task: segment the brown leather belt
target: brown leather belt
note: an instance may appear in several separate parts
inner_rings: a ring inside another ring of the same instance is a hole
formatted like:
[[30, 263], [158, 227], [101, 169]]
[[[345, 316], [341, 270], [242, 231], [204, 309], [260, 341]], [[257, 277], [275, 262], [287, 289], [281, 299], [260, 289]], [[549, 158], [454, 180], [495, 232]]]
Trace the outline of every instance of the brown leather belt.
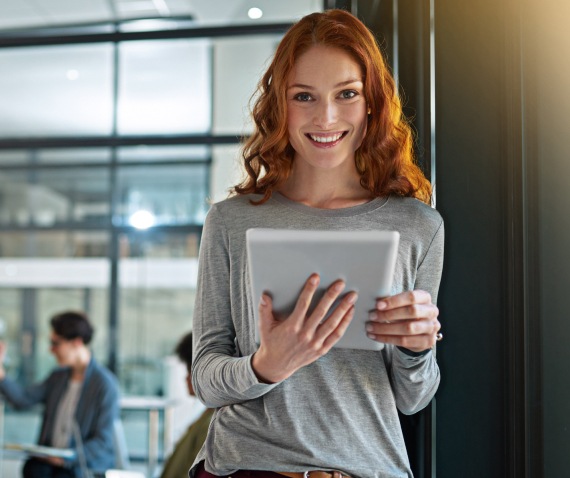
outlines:
[[327, 471], [315, 470], [317, 471], [297, 472], [276, 472], [282, 475], [292, 478], [352, 478], [348, 475], [343, 474], [339, 471]]

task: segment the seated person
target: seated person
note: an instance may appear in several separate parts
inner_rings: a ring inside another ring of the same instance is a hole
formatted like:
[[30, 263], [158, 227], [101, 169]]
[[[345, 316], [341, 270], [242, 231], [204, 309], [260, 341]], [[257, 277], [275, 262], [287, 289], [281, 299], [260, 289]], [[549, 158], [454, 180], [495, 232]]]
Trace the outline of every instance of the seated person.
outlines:
[[[31, 457], [24, 463], [23, 478], [71, 478], [81, 476], [79, 460], [83, 452], [87, 468], [98, 473], [115, 466], [113, 423], [119, 416], [119, 392], [116, 378], [110, 371], [95, 361], [88, 346], [94, 331], [86, 315], [80, 312], [68, 311], [56, 315], [51, 319], [50, 348], [59, 365], [44, 381], [25, 388], [7, 377], [3, 365], [6, 352], [6, 345], [0, 341], [0, 391], [16, 409], [26, 409], [38, 403], [45, 404], [41, 429], [38, 441], [39, 445], [61, 448], [70, 448], [76, 451], [76, 457], [72, 459]], [[79, 433], [83, 450], [77, 448], [76, 438]]]
[[[188, 472], [204, 442], [207, 434], [210, 421], [214, 411], [213, 409], [206, 409], [203, 413], [189, 428], [177, 444], [173, 452], [167, 460], [160, 478], [184, 478], [188, 476]], [[184, 362], [187, 368], [187, 375], [186, 380], [188, 392], [191, 396], [195, 395], [191, 379], [192, 349], [192, 333], [188, 333], [181, 340], [177, 346], [175, 352], [182, 362]]]

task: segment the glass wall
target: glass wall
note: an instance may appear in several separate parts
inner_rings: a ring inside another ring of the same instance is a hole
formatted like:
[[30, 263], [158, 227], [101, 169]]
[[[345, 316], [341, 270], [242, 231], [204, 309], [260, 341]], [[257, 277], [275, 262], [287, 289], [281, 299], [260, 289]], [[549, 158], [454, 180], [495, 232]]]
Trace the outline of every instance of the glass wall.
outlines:
[[111, 135], [113, 126], [113, 45], [108, 43], [100, 44], [52, 46], [37, 46], [25, 48], [0, 48], [0, 71], [9, 72], [0, 76], [0, 90], [2, 97], [0, 104], [0, 137], [63, 136]]
[[[174, 398], [174, 422], [169, 434], [161, 428], [161, 452], [165, 452], [202, 408], [186, 394], [184, 366], [171, 356], [178, 339], [191, 330], [201, 229], [210, 204], [226, 197], [230, 187], [242, 178], [238, 163], [240, 138], [251, 131], [248, 106], [259, 79], [285, 29], [249, 29], [247, 35], [224, 30], [224, 24], [253, 22], [242, 9], [225, 1], [199, 2], [194, 12], [170, 12], [188, 17], [147, 22], [120, 8], [114, 15], [134, 21], [87, 27], [1, 32], [8, 20], [0, 18], [0, 70], [10, 73], [0, 76], [0, 337], [8, 344], [7, 372], [24, 385], [42, 379], [56, 364], [49, 351], [49, 317], [65, 308], [86, 310], [97, 328], [92, 347], [95, 356], [118, 375], [123, 396]], [[147, 460], [149, 426], [144, 413], [130, 411], [122, 411], [131, 455]], [[16, 415], [7, 412], [5, 441], [34, 442], [38, 431], [39, 410]], [[321, 1], [296, 0], [284, 6], [272, 1], [263, 6], [266, 22], [288, 22], [323, 7]], [[214, 35], [200, 38], [190, 30], [207, 24]], [[74, 19], [71, 4], [62, 25]], [[104, 21], [109, 18], [103, 10], [91, 13]], [[124, 36], [134, 32], [153, 32], [135, 38]], [[36, 26], [32, 18], [15, 26]], [[9, 40], [25, 38], [21, 46], [14, 46]], [[79, 41], [72, 38], [79, 33], [90, 37]], [[118, 32], [112, 39], [103, 36]]]
[[[10, 376], [24, 384], [43, 379], [56, 364], [49, 351], [49, 317], [65, 309], [87, 310], [96, 328], [93, 346], [95, 357], [112, 368], [119, 378], [123, 396], [174, 397], [186, 407], [177, 407], [171, 442], [177, 437], [200, 408], [196, 402], [185, 402], [184, 367], [170, 358], [180, 337], [191, 330], [201, 229], [211, 201], [224, 198], [229, 186], [237, 181], [236, 159], [250, 99], [261, 71], [280, 35], [268, 34], [237, 39], [221, 38], [151, 40], [110, 43], [0, 48], [0, 69], [13, 72], [0, 78], [0, 324], [0, 334], [8, 346], [7, 369]], [[33, 442], [37, 432], [38, 410], [13, 417], [8, 413], [5, 440]], [[145, 457], [147, 441], [131, 437], [146, 437], [148, 429], [144, 413], [130, 411], [123, 418], [135, 455]], [[216, 135], [234, 136], [234, 144], [219, 143]], [[26, 433], [18, 425], [27, 422]]]

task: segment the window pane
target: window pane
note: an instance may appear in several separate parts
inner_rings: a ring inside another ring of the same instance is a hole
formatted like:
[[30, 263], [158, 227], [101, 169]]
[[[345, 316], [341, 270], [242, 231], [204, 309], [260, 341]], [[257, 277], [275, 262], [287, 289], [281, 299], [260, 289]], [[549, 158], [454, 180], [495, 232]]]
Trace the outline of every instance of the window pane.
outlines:
[[210, 147], [203, 145], [182, 145], [160, 146], [155, 146], [139, 145], [141, 146], [123, 147], [118, 149], [118, 160], [122, 162], [144, 162], [181, 161], [205, 161], [209, 159], [210, 155]]
[[[109, 240], [107, 232], [77, 231], [55, 231], [43, 232], [32, 231], [28, 232], [4, 232], [0, 234], [0, 258], [23, 258], [27, 257], [42, 258], [85, 257], [107, 257], [109, 253]], [[0, 278], [2, 273], [0, 269]]]
[[29, 162], [30, 158], [30, 154], [28, 150], [0, 150], [0, 164], [4, 163], [5, 164], [24, 164]]
[[[0, 287], [0, 304], [2, 304], [0, 311], [0, 334], [7, 347], [7, 353], [5, 361], [5, 367], [8, 372], [20, 370], [21, 356], [18, 352], [20, 348], [21, 314], [21, 292], [17, 289], [10, 287]], [[10, 375], [15, 376], [12, 372]]]
[[106, 147], [88, 147], [84, 148], [61, 148], [39, 149], [0, 150], [0, 164], [4, 163], [12, 165], [35, 165], [40, 163], [45, 164], [60, 164], [64, 163], [73, 164], [102, 163], [110, 162], [111, 158], [111, 149]]
[[90, 44], [88, 45], [75, 45], [0, 49], [0, 71], [4, 72], [0, 77], [0, 137], [107, 135], [112, 131], [112, 64], [113, 56], [111, 44]]
[[252, 129], [249, 117], [249, 107], [250, 99], [255, 92], [257, 84], [274, 53], [277, 44], [281, 38], [281, 35], [256, 35], [258, 36], [231, 38], [219, 38], [214, 41], [215, 62], [214, 69], [214, 116], [213, 131], [217, 134], [233, 134], [250, 133]]
[[78, 223], [106, 226], [109, 220], [109, 171], [101, 168], [74, 169], [70, 168], [58, 168], [56, 169], [21, 171], [6, 171], [0, 177], [0, 224], [22, 226], [36, 225], [43, 227], [51, 227], [59, 224]]
[[150, 222], [144, 224], [148, 227], [154, 225], [202, 224], [207, 210], [207, 186], [209, 165], [180, 165], [178, 166], [153, 166], [120, 168], [118, 176], [120, 206], [115, 224], [146, 227], [137, 220], [142, 210]]
[[211, 43], [207, 40], [161, 40], [159, 41], [138, 41], [126, 42], [120, 45], [120, 77], [118, 123], [119, 133], [124, 135], [206, 133], [211, 129]]
[[111, 158], [111, 148], [95, 148], [84, 148], [78, 149], [74, 148], [58, 149], [47, 149], [38, 151], [36, 157], [38, 163], [52, 163], [61, 164], [63, 163], [78, 164], [97, 163], [110, 162]]
[[126, 394], [141, 395], [169, 395], [164, 370], [166, 357], [172, 355], [174, 347], [183, 334], [191, 330], [197, 273], [198, 234], [164, 234], [133, 233], [120, 235], [121, 253], [119, 271], [121, 291], [120, 298], [120, 316], [119, 375]]
[[241, 145], [222, 145], [212, 147], [212, 161], [210, 187], [212, 202], [214, 203], [227, 198], [231, 188], [238, 184], [243, 178], [245, 173], [244, 169], [241, 165], [242, 162], [240, 158]]

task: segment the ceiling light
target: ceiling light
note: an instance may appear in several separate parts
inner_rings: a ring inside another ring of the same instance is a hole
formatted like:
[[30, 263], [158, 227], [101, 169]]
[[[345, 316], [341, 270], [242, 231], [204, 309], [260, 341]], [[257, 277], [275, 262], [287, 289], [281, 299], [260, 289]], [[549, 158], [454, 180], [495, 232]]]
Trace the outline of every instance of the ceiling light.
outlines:
[[129, 219], [130, 224], [137, 229], [144, 230], [149, 228], [155, 225], [156, 220], [154, 214], [146, 210], [139, 210], [131, 215]]
[[79, 71], [75, 69], [70, 69], [66, 72], [66, 76], [68, 80], [73, 81], [78, 79], [79, 77]]
[[262, 9], [255, 7], [248, 9], [248, 15], [250, 19], [258, 19], [262, 17], [263, 15]]

